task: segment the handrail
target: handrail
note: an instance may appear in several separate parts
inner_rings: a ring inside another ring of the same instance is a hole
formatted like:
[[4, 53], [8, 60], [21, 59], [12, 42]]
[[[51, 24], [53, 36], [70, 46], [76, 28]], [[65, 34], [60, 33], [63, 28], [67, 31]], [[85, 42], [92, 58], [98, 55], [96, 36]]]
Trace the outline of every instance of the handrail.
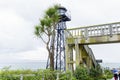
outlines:
[[113, 23], [101, 24], [96, 25], [84, 26], [73, 28], [66, 29], [68, 30], [72, 30], [79, 29], [92, 27], [101, 26], [109, 25], [120, 24], [120, 22], [115, 22]]
[[72, 37], [74, 36], [70, 33], [68, 29], [65, 30], [66, 34], [66, 37], [70, 36], [69, 37], [71, 36]]
[[[81, 38], [85, 38], [97, 36], [105, 36], [103, 35], [111, 36], [115, 34], [120, 34], [120, 22], [117, 22], [115, 23], [104, 24], [89, 26], [85, 27], [81, 27], [77, 28], [67, 29], [67, 30], [73, 37], [80, 36]], [[72, 36], [67, 36], [70, 37]]]

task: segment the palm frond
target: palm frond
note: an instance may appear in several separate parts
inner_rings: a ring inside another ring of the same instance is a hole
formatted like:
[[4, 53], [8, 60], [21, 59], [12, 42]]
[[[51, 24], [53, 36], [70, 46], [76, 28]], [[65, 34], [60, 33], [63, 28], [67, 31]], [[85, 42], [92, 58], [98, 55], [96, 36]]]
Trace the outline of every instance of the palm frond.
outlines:
[[37, 36], [41, 35], [40, 34], [39, 30], [39, 26], [35, 26], [35, 29], [34, 34]]

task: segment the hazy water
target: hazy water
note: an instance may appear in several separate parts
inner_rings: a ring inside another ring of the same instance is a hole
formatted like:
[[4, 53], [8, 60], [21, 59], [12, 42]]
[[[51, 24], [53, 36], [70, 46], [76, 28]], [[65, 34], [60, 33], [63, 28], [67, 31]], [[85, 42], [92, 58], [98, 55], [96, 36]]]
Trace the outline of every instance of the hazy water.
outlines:
[[120, 63], [100, 63], [101, 66], [105, 68], [111, 68], [109, 69], [116, 68], [120, 68]]
[[20, 62], [16, 63], [18, 62], [14, 63], [0, 63], [0, 69], [2, 69], [2, 68], [10, 66], [10, 69], [30, 69], [34, 70], [39, 69], [45, 69], [46, 67], [46, 62], [40, 62], [42, 61], [38, 62]]
[[[22, 62], [8, 63], [0, 63], [0, 69], [1, 69], [6, 66], [9, 67], [7, 66], [11, 66], [10, 69], [30, 69], [34, 70], [39, 69], [45, 69], [46, 67], [46, 61], [33, 61], [29, 62], [31, 61], [25, 61], [27, 62]], [[104, 68], [111, 68], [109, 69], [116, 68], [120, 68], [120, 63], [100, 63], [100, 65]]]

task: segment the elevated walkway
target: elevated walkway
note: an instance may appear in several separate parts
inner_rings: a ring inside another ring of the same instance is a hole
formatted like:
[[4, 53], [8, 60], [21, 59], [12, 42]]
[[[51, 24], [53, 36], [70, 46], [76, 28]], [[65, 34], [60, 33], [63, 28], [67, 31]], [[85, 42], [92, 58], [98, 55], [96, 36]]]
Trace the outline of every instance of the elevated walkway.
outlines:
[[117, 23], [112, 23], [106, 24], [96, 25], [83, 27], [77, 28], [67, 29], [66, 32], [66, 69], [73, 70], [78, 66], [82, 64], [83, 65], [87, 67], [87, 68], [96, 67], [97, 63], [93, 53], [91, 49], [87, 46], [90, 44], [100, 44], [111, 43], [115, 43], [120, 42], [120, 22], [115, 22]]
[[115, 22], [117, 23], [112, 23], [106, 24], [96, 25], [84, 27], [77, 28], [67, 29], [67, 33], [68, 31], [69, 33], [67, 36], [67, 42], [70, 44], [74, 44], [75, 40], [77, 40], [79, 44], [100, 44], [109, 43], [113, 43], [120, 42], [120, 22]]

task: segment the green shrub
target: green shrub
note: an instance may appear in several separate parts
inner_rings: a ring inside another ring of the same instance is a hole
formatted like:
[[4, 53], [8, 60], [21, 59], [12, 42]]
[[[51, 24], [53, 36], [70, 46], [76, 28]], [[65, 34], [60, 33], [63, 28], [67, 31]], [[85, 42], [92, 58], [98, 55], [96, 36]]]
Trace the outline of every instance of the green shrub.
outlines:
[[89, 72], [89, 76], [95, 80], [97, 80], [101, 78], [102, 76], [102, 70], [99, 64], [98, 66], [97, 64], [96, 68], [91, 68]]
[[[60, 71], [51, 71], [48, 69], [42, 70], [40, 69], [35, 71], [29, 70], [10, 70], [9, 67], [6, 67], [1, 70], [0, 75], [0, 80], [20, 80], [20, 74], [24, 75], [23, 76], [23, 79], [26, 80], [42, 80], [44, 77], [44, 80], [56, 80], [57, 78], [57, 76], [59, 76], [59, 80], [99, 80], [99, 79], [101, 80], [107, 78], [111, 78], [112, 76], [112, 74], [110, 70], [105, 70], [103, 75], [102, 73], [102, 71], [100, 67], [100, 66], [95, 67], [97, 68], [91, 68], [89, 71], [87, 68], [81, 66], [77, 67], [75, 71], [74, 72], [73, 74], [71, 71], [62, 72]], [[33, 74], [33, 77], [32, 75], [26, 76], [28, 74]]]
[[108, 69], [104, 69], [104, 71], [103, 76], [104, 76], [109, 79], [110, 79], [114, 76], [113, 75], [112, 71]]
[[77, 67], [74, 73], [75, 78], [78, 80], [89, 80], [90, 79], [88, 75], [88, 70], [86, 68], [82, 67]]

